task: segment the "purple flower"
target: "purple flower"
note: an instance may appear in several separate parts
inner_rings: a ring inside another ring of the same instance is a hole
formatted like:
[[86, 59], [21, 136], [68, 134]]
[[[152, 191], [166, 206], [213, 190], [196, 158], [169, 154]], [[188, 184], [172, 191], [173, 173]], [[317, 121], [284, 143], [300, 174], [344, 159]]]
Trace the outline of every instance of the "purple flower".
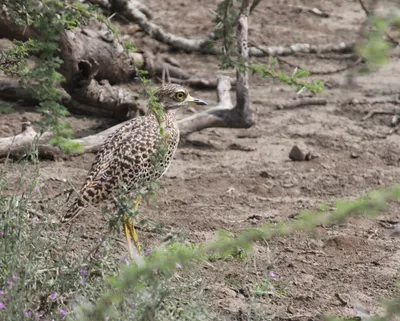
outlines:
[[55, 300], [57, 298], [57, 294], [58, 293], [54, 292], [50, 294], [49, 297], [51, 300]]
[[85, 268], [81, 270], [81, 276], [85, 277], [87, 275], [87, 271]]
[[150, 254], [151, 256], [152, 251], [148, 250], [145, 252], [145, 255], [149, 256]]
[[121, 262], [124, 264], [127, 264], [128, 263], [128, 259], [126, 257], [122, 257], [124, 258], [121, 258]]
[[2, 302], [0, 302], [0, 309], [4, 309], [5, 307], [4, 303]]
[[276, 275], [274, 272], [270, 271], [269, 275], [272, 279], [273, 278], [277, 277], [277, 273]]
[[40, 219], [36, 217], [32, 219], [32, 224], [35, 224], [40, 222]]
[[20, 278], [15, 274], [13, 274], [11, 278], [14, 280], [18, 280]]
[[0, 237], [3, 238], [4, 236], [4, 232], [2, 231], [0, 231]]
[[28, 318], [32, 315], [32, 312], [31, 311], [27, 311], [24, 313], [25, 317], [29, 317]]
[[271, 285], [270, 284], [269, 288], [271, 291], [275, 291], [275, 287]]
[[14, 282], [7, 281], [6, 284], [7, 287], [12, 287], [13, 283]]
[[6, 293], [2, 290], [0, 290], [0, 295], [4, 295]]
[[182, 269], [182, 265], [178, 263], [176, 263], [176, 268], [181, 269]]
[[10, 298], [6, 297], [5, 300], [6, 302], [10, 302], [11, 301]]
[[34, 194], [38, 194], [39, 192], [39, 186], [37, 186], [33, 189], [32, 193]]
[[36, 319], [40, 319], [42, 315], [38, 313], [35, 313], [35, 317]]
[[60, 310], [60, 314], [63, 319], [67, 314], [67, 311], [64, 310]]
[[134, 309], [136, 306], [136, 304], [134, 303], [131, 304], [132, 309]]

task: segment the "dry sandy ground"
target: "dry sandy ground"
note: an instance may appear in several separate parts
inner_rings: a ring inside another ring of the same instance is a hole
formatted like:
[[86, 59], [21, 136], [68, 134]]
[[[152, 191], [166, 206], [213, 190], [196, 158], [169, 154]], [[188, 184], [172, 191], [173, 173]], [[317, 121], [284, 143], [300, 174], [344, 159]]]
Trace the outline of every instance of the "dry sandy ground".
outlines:
[[[328, 101], [327, 106], [307, 106], [291, 110], [276, 110], [275, 104], [290, 101], [296, 97], [295, 91], [276, 82], [251, 78], [251, 100], [258, 124], [250, 129], [208, 129], [192, 135], [187, 143], [179, 149], [170, 170], [162, 180], [156, 207], [143, 204], [141, 216], [145, 222], [162, 227], [161, 233], [140, 231], [145, 248], [155, 247], [167, 232], [186, 235], [187, 240], [197, 242], [212, 239], [221, 228], [235, 233], [263, 223], [290, 219], [302, 209], [314, 209], [323, 204], [331, 204], [338, 199], [351, 199], [371, 190], [392, 185], [400, 181], [400, 140], [398, 134], [388, 135], [391, 115], [379, 115], [361, 122], [366, 113], [374, 109], [392, 110], [394, 106], [389, 104], [374, 104], [350, 105], [345, 103], [348, 99], [365, 100], [386, 100], [395, 98], [400, 92], [400, 63], [395, 56], [391, 63], [376, 73], [357, 77], [354, 88], [347, 85], [347, 72], [313, 77], [326, 81], [325, 97]], [[301, 233], [255, 246], [252, 262], [236, 260], [214, 262], [216, 269], [204, 269], [199, 273], [207, 282], [221, 284], [214, 303], [223, 318], [230, 320], [246, 320], [249, 307], [268, 312], [273, 319], [296, 320], [317, 320], [323, 313], [356, 316], [355, 306], [358, 302], [374, 314], [380, 310], [378, 301], [392, 294], [400, 265], [400, 240], [391, 235], [393, 226], [400, 218], [397, 204], [392, 204], [386, 213], [373, 220], [361, 217], [352, 219], [346, 224], [329, 228], [320, 227], [314, 234]], [[273, 0], [262, 2], [252, 17], [250, 37], [252, 42], [263, 45], [287, 45], [298, 42], [317, 44], [348, 42], [356, 39], [364, 14], [356, 1], [340, 0], [308, 1], [291, 1]], [[186, 36], [205, 35], [212, 29], [212, 11], [218, 1], [206, 0], [189, 2], [181, 0], [152, 1], [148, 3], [155, 11], [154, 20], [172, 32]], [[67, 186], [61, 182], [50, 179], [56, 177], [68, 179], [76, 186], [80, 185], [93, 159], [92, 154], [54, 163], [44, 161], [41, 166], [43, 192], [53, 193]], [[326, 55], [299, 55], [285, 58], [294, 64], [316, 71], [328, 71], [350, 63], [338, 54]], [[175, 53], [173, 57], [196, 76], [214, 75], [217, 68], [217, 58]], [[249, 293], [251, 286], [260, 281], [271, 271], [277, 274], [274, 282], [280, 290], [273, 296], [266, 295], [254, 301]], [[288, 157], [291, 146], [302, 141], [314, 149], [320, 157], [307, 162], [292, 162]], [[74, 127], [81, 133], [99, 130], [111, 124], [99, 119], [73, 118]], [[0, 126], [1, 137], [19, 131], [21, 114], [1, 115]], [[215, 105], [216, 92], [192, 90], [192, 94]], [[321, 18], [298, 8], [317, 6], [330, 14], [330, 18]], [[99, 216], [92, 216], [81, 221], [82, 226], [93, 226], [105, 223]], [[153, 41], [137, 37], [136, 43], [164, 49]], [[257, 320], [267, 320], [260, 314]], [[30, 113], [24, 113], [29, 117], [36, 117]], [[286, 71], [292, 70], [283, 64]]]

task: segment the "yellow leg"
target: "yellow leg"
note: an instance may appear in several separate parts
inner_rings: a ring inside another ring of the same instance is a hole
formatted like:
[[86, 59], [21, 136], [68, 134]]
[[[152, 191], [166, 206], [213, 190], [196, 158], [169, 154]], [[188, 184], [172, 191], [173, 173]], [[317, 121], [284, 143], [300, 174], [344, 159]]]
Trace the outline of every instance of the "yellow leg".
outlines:
[[[125, 213], [122, 218], [123, 222], [124, 233], [128, 244], [127, 243], [129, 253], [132, 259], [134, 258], [132, 244], [132, 240], [140, 256], [141, 251], [141, 247], [140, 245], [138, 236], [134, 227], [135, 224], [133, 219], [128, 217]], [[135, 201], [134, 213], [135, 211], [136, 213], [140, 202], [140, 197], [138, 196]]]

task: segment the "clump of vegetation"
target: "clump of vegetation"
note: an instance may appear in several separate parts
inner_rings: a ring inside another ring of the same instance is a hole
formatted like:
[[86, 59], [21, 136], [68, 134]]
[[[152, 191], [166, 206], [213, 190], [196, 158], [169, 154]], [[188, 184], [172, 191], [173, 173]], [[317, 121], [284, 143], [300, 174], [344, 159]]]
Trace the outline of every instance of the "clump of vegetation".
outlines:
[[[32, 152], [33, 167], [24, 167], [18, 178], [18, 184], [12, 186], [6, 179], [6, 173], [0, 173], [0, 312], [0, 319], [5, 321], [41, 319], [46, 320], [79, 320], [83, 321], [114, 320], [213, 320], [219, 317], [207, 304], [200, 289], [205, 286], [203, 280], [195, 274], [199, 266], [217, 261], [244, 260], [255, 242], [282, 237], [298, 231], [311, 231], [321, 224], [327, 225], [341, 223], [352, 215], [368, 215], [373, 217], [386, 208], [387, 201], [400, 199], [400, 187], [371, 193], [354, 201], [338, 201], [333, 211], [321, 210], [315, 213], [306, 211], [298, 215], [291, 223], [265, 224], [257, 228], [247, 230], [237, 236], [223, 232], [216, 242], [188, 245], [178, 241], [145, 253], [144, 264], [129, 264], [124, 257], [117, 261], [112, 249], [112, 236], [119, 234], [112, 228], [103, 233], [94, 247], [86, 250], [85, 255], [74, 256], [74, 247], [81, 241], [76, 236], [79, 231], [71, 231], [67, 236], [60, 232], [63, 227], [54, 218], [56, 209], [62, 207], [57, 199], [45, 200], [42, 194], [38, 159]], [[23, 42], [15, 42], [15, 46], [1, 57], [2, 68], [9, 74], [18, 75], [24, 85], [31, 89], [33, 95], [39, 102], [39, 109], [43, 115], [41, 122], [42, 130], [52, 130], [54, 136], [51, 142], [67, 152], [78, 149], [78, 145], [71, 144], [72, 130], [64, 119], [68, 112], [60, 102], [63, 93], [58, 89], [64, 78], [57, 71], [63, 62], [57, 56], [59, 35], [62, 30], [74, 28], [94, 17], [95, 13], [79, 3], [50, 0], [29, 2], [21, 8], [21, 2], [7, 2], [16, 21], [40, 29], [40, 38]], [[233, 36], [237, 15], [233, 1], [222, 1], [218, 8], [216, 21], [220, 28], [224, 42], [224, 54], [221, 58], [221, 68], [247, 68], [244, 64], [237, 60]], [[276, 60], [271, 59], [269, 65], [250, 65], [250, 71], [264, 78], [278, 79], [299, 91], [308, 90], [314, 94], [322, 91], [324, 85], [320, 82], [304, 82], [300, 79], [310, 75], [305, 71], [297, 68], [292, 75], [287, 75], [278, 70]], [[251, 290], [254, 296], [276, 295], [277, 289], [273, 274], [254, 284]], [[375, 320], [384, 320], [400, 315], [400, 306], [396, 299], [388, 303], [387, 315]], [[362, 51], [364, 58], [381, 63], [377, 48], [366, 46]], [[162, 111], [154, 96], [154, 92], [149, 90], [149, 108], [161, 120]], [[370, 39], [381, 38], [386, 28], [378, 21]], [[25, 58], [34, 53], [40, 58], [32, 68], [28, 68]], [[140, 74], [145, 87], [149, 83], [143, 70]], [[125, 43], [125, 50], [136, 51], [132, 43]], [[161, 148], [159, 157], [165, 157], [165, 151]], [[386, 46], [380, 45], [381, 52], [386, 53]], [[279, 289], [279, 294], [284, 296], [284, 289]], [[122, 202], [128, 202], [128, 198], [122, 198]], [[7, 107], [0, 110], [7, 113]]]

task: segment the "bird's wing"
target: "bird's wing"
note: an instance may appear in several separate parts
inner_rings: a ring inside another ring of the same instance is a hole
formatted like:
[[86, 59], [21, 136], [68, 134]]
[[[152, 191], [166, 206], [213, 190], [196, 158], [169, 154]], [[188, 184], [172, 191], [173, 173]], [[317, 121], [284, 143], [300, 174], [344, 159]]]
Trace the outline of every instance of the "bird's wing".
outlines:
[[157, 123], [150, 117], [137, 117], [124, 125], [106, 139], [96, 156], [96, 157], [88, 173], [84, 186], [89, 185], [95, 181], [101, 182], [102, 181], [108, 180], [108, 177], [115, 175], [114, 171], [118, 166], [122, 159], [129, 151], [133, 151], [133, 146], [148, 137], [145, 135], [157, 133], [158, 129]]

